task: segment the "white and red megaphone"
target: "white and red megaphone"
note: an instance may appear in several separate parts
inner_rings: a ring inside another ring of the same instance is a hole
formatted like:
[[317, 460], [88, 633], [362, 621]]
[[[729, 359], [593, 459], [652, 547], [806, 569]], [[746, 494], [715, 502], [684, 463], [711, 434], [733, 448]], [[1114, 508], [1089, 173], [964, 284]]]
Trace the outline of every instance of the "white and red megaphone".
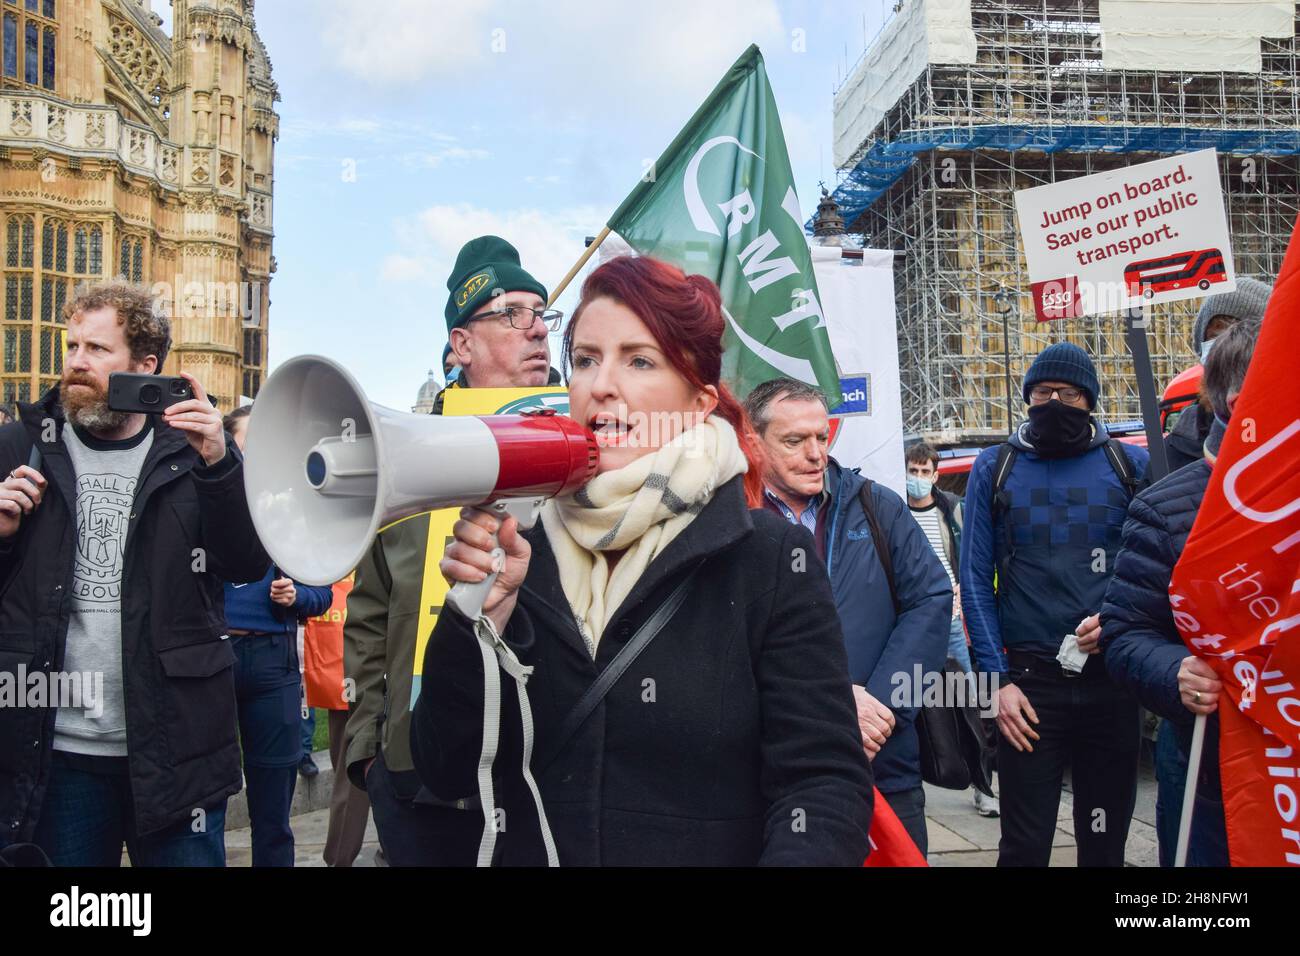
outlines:
[[[574, 420], [548, 411], [519, 415], [445, 417], [404, 413], [368, 402], [354, 378], [336, 362], [317, 356], [298, 356], [284, 363], [264, 383], [250, 416], [246, 438], [245, 487], [252, 519], [263, 546], [286, 575], [310, 585], [327, 585], [343, 578], [361, 562], [379, 529], [399, 519], [438, 508], [488, 504], [502, 514], [514, 514], [525, 528], [531, 525], [546, 498], [576, 490], [595, 474], [599, 452], [593, 434]], [[466, 615], [476, 619], [495, 575], [476, 585], [457, 584], [445, 600]]]

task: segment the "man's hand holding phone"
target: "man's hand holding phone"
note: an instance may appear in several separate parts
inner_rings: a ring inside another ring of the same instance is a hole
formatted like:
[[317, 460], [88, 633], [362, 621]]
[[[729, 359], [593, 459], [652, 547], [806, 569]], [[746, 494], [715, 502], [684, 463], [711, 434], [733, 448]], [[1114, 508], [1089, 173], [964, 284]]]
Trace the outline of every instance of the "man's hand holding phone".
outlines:
[[199, 381], [188, 373], [182, 372], [180, 376], [190, 383], [195, 398], [169, 406], [163, 413], [164, 421], [172, 427], [184, 431], [190, 444], [208, 466], [215, 465], [226, 456], [226, 446], [221, 413], [212, 405]]

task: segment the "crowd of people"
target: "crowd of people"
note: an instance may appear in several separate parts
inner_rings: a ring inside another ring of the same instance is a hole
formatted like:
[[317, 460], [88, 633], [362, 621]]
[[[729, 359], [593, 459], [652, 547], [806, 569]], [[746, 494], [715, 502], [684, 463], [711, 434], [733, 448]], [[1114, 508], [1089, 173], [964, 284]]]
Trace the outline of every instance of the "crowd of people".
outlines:
[[[1169, 608], [1168, 587], [1245, 375], [1270, 288], [1241, 279], [1237, 291], [1203, 300], [1195, 345], [1204, 360], [1203, 401], [1183, 412], [1167, 440], [1186, 465], [1151, 483], [1146, 449], [1112, 438], [1098, 413], [1102, 387], [1088, 353], [1062, 341], [1036, 355], [1024, 380], [1025, 423], [974, 461], [964, 499], [938, 488], [939, 453], [922, 442], [906, 448], [904, 496], [830, 456], [827, 397], [803, 381], [774, 378], [739, 401], [722, 381], [724, 323], [717, 286], [650, 257], [613, 257], [588, 275], [558, 357], [573, 418], [591, 429], [601, 450], [597, 474], [578, 492], [550, 500], [531, 530], [479, 508], [463, 509], [448, 541], [431, 541], [428, 513], [383, 528], [354, 574], [333, 588], [303, 585], [272, 564], [251, 523], [242, 474], [248, 406], [222, 417], [190, 374], [194, 397], [155, 415], [113, 411], [106, 396], [111, 372], [159, 372], [171, 348], [170, 328], [143, 289], [117, 281], [87, 289], [67, 305], [68, 348], [61, 382], [0, 429], [0, 673], [102, 675], [97, 700], [14, 700], [0, 708], [0, 849], [34, 844], [55, 865], [118, 866], [124, 844], [133, 865], [223, 865], [226, 801], [246, 789], [254, 866], [294, 864], [290, 806], [304, 759], [301, 670], [308, 652], [341, 657], [337, 695], [323, 690], [335, 777], [326, 862], [346, 867], [358, 856], [369, 807], [388, 865], [862, 865], [876, 801], [886, 801], [922, 855], [927, 849], [921, 705], [896, 697], [899, 676], [953, 670], [994, 676], [997, 708], [979, 741], [985, 768], [997, 767], [998, 795], [977, 786], [972, 811], [1001, 819], [1000, 866], [1047, 865], [1065, 776], [1069, 772], [1079, 866], [1121, 866], [1135, 804], [1144, 707], [1162, 718], [1155, 751], [1161, 863], [1171, 862], [1194, 715], [1215, 713], [1222, 688], [1211, 669], [1183, 647]], [[447, 388], [536, 387], [559, 382], [548, 339], [562, 318], [508, 241], [488, 235], [465, 244], [447, 281]], [[1201, 762], [1191, 862], [1227, 864], [1217, 760]], [[430, 578], [475, 584], [498, 571], [477, 620], [443, 608], [430, 635], [419, 631]], [[498, 702], [485, 690], [496, 667], [506, 675]], [[418, 693], [413, 695], [416, 652], [425, 640]]]

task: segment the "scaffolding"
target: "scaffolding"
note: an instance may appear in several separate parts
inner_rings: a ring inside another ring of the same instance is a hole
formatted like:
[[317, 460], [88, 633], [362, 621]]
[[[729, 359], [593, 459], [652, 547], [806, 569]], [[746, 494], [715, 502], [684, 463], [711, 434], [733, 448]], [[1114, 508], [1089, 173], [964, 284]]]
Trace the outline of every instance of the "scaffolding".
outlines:
[[[1099, 0], [970, 0], [975, 61], [961, 65], [926, 63], [841, 164], [841, 181], [834, 194], [849, 226], [868, 246], [895, 249], [899, 356], [905, 426], [945, 445], [1002, 436], [1024, 413], [1018, 388], [1029, 361], [1050, 342], [1070, 340], [1092, 353], [1102, 382], [1100, 413], [1111, 422], [1141, 417], [1137, 388], [1119, 314], [1040, 324], [1035, 319], [1013, 201], [1014, 191], [1210, 146], [1220, 151], [1220, 170], [1237, 274], [1271, 281], [1276, 275], [1300, 207], [1300, 73], [1292, 12], [1291, 36], [1262, 37], [1258, 72], [1192, 72], [1104, 68]], [[1197, 360], [1191, 350], [1191, 329], [1199, 300], [1149, 307], [1151, 352], [1158, 388]]]

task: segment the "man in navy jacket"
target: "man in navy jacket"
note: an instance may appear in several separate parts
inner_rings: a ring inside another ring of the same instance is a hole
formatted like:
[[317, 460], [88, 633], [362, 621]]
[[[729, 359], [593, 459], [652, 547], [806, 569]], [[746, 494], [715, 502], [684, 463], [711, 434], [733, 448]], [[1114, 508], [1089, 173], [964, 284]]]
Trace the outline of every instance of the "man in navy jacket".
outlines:
[[777, 379], [760, 385], [746, 400], [746, 411], [763, 441], [765, 507], [811, 530], [827, 567], [844, 634], [863, 739], [878, 787], [924, 855], [928, 847], [918, 741], [915, 722], [923, 687], [917, 685], [917, 674], [943, 673], [952, 608], [952, 588], [943, 567], [899, 495], [873, 482], [869, 494], [892, 564], [898, 611], [859, 495], [867, 480], [856, 471], [845, 468], [828, 455], [829, 422], [825, 399], [817, 389], [791, 379]]
[[1175, 624], [1169, 598], [1170, 580], [1193, 526], [1211, 476], [1213, 465], [1252, 358], [1260, 324], [1258, 320], [1244, 318], [1222, 336], [1206, 360], [1203, 387], [1215, 419], [1204, 443], [1202, 458], [1177, 470], [1141, 493], [1133, 502], [1123, 532], [1123, 545], [1101, 614], [1103, 628], [1102, 651], [1107, 669], [1115, 681], [1131, 690], [1148, 709], [1162, 717], [1156, 748], [1157, 803], [1156, 822], [1160, 865], [1173, 866], [1195, 716], [1202, 713], [1209, 715], [1196, 791], [1187, 862], [1190, 866], [1230, 866], [1219, 775], [1217, 711], [1222, 685], [1209, 663], [1189, 653]]
[[[1032, 364], [1022, 387], [1030, 418], [1010, 437], [1014, 458], [997, 446], [983, 450], [972, 468], [967, 493], [960, 577], [963, 609], [977, 670], [999, 675], [998, 709], [1001, 822], [999, 865], [1047, 866], [1049, 862], [1064, 772], [1071, 769], [1078, 865], [1120, 867], [1135, 801], [1140, 732], [1138, 704], [1131, 694], [1112, 683], [1098, 654], [1099, 612], [1113, 568], [1129, 500], [1149, 461], [1145, 449], [1111, 442], [1104, 426], [1093, 417], [1099, 384], [1091, 359], [1079, 346], [1059, 342], [1045, 349]], [[1078, 672], [1057, 659], [1067, 636], [1086, 662]], [[1000, 492], [995, 470], [1006, 474]]]

